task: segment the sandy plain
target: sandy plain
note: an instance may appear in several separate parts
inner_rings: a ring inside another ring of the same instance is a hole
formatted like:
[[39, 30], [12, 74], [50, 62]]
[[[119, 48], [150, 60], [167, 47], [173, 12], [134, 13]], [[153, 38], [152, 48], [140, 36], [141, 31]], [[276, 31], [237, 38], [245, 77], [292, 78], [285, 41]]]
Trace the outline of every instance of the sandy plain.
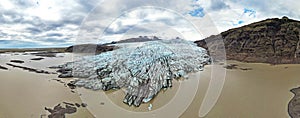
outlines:
[[[170, 89], [160, 92], [157, 97], [150, 102], [142, 105], [138, 108], [134, 107], [130, 107], [122, 103], [124, 93], [122, 90], [105, 92], [101, 91], [93, 91], [82, 88], [77, 88], [73, 94], [70, 89], [63, 84], [51, 79], [57, 79], [57, 74], [39, 74], [30, 72], [20, 69], [11, 67], [6, 65], [11, 59], [17, 59], [25, 61], [22, 65], [55, 72], [47, 67], [60, 64], [71, 61], [75, 58], [73, 54], [69, 53], [60, 53], [55, 57], [45, 57], [45, 59], [38, 61], [29, 60], [38, 57], [33, 55], [21, 53], [10, 52], [0, 54], [0, 65], [7, 67], [9, 70], [0, 70], [0, 118], [30, 118], [45, 117], [49, 114], [43, 107], [53, 107], [58, 104], [64, 102], [80, 103], [83, 102], [88, 104], [88, 108], [78, 108], [77, 113], [65, 115], [69, 118], [76, 118], [111, 117], [112, 115], [115, 117], [168, 117], [169, 115], [184, 118], [197, 118], [199, 110], [210, 80], [211, 74], [211, 66], [205, 66], [204, 71], [197, 73], [201, 76], [192, 76], [187, 80], [174, 81], [174, 86]], [[300, 86], [300, 65], [294, 64], [273, 65], [257, 63], [245, 63], [234, 61], [228, 61], [227, 64], [238, 64], [237, 69], [227, 69], [224, 87], [220, 96], [216, 104], [211, 111], [207, 114], [206, 118], [274, 118], [288, 118], [289, 116], [287, 111], [288, 103], [294, 95], [289, 90]], [[189, 91], [188, 84], [198, 82], [195, 96]], [[61, 80], [67, 83], [73, 78]], [[240, 68], [252, 68], [249, 70], [243, 70]], [[152, 106], [150, 111], [148, 106]]]

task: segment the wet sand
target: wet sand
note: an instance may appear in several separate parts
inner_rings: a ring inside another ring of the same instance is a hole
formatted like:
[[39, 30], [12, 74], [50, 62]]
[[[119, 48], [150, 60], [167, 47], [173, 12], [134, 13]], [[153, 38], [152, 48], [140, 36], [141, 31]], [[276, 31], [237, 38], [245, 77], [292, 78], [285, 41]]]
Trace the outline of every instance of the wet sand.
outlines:
[[[17, 59], [25, 61], [23, 65], [40, 69], [44, 69], [50, 71], [54, 71], [47, 68], [47, 67], [65, 62], [70, 61], [72, 56], [63, 54], [66, 57], [48, 58], [37, 62], [35, 61], [31, 61], [30, 59], [37, 56], [30, 55], [14, 54], [9, 53], [7, 54], [0, 54], [0, 65], [6, 66], [10, 70], [0, 70], [0, 95], [1, 93], [0, 102], [0, 118], [40, 118], [42, 114], [46, 118], [49, 113], [45, 111], [44, 107], [55, 107], [58, 103], [67, 102], [73, 102], [80, 103], [82, 102], [78, 94], [70, 92], [70, 89], [57, 81], [51, 80], [57, 78], [57, 74], [39, 74], [27, 71], [17, 68], [13, 68], [6, 65], [6, 63], [13, 59]], [[67, 115], [68, 118], [93, 118], [92, 114], [85, 108], [80, 108], [77, 112], [73, 114]], [[68, 81], [67, 79], [63, 81]]]
[[[0, 54], [0, 65], [7, 67], [10, 70], [0, 70], [0, 81], [0, 118], [33, 118], [40, 117], [41, 114], [49, 114], [43, 107], [53, 107], [62, 102], [81, 103], [83, 102], [88, 104], [87, 108], [80, 108], [76, 113], [66, 116], [73, 118], [92, 118], [94, 114], [97, 117], [107, 117], [114, 114], [117, 117], [130, 117], [134, 111], [136, 117], [155, 117], [172, 115], [176, 116], [178, 113], [181, 118], [197, 118], [201, 104], [208, 86], [211, 70], [211, 66], [206, 66], [203, 72], [200, 72], [201, 77], [191, 76], [189, 80], [179, 81], [174, 81], [174, 87], [165, 91], [161, 91], [158, 96], [149, 103], [143, 104], [138, 108], [134, 107], [129, 107], [122, 102], [125, 95], [122, 90], [105, 92], [101, 91], [93, 91], [82, 88], [76, 89], [81, 95], [71, 92], [69, 88], [58, 82], [51, 79], [56, 79], [57, 75], [38, 74], [7, 66], [6, 63], [13, 59], [17, 59], [25, 61], [23, 65], [46, 70], [53, 71], [53, 70], [46, 68], [53, 65], [61, 64], [72, 60], [72, 54], [60, 54], [60, 57], [47, 57], [43, 60], [37, 61], [29, 60], [38, 57], [32, 55], [12, 54], [9, 53], [5, 54]], [[238, 65], [237, 68], [250, 68], [253, 70], [227, 69], [226, 81], [221, 95], [217, 103], [205, 118], [260, 118], [288, 118], [288, 103], [294, 95], [289, 90], [300, 86], [300, 65], [276, 65], [249, 63], [244, 63], [233, 61], [229, 61], [229, 63]], [[190, 105], [185, 109], [185, 105], [187, 104], [192, 94], [191, 89], [184, 85], [195, 84], [197, 79], [200, 79], [196, 97], [192, 100]], [[151, 111], [147, 108], [152, 105]], [[63, 81], [69, 81], [69, 79], [63, 79]], [[149, 116], [143, 115], [145, 112]], [[183, 85], [180, 89], [179, 85]]]
[[[206, 118], [241, 118], [239, 117], [248, 118], [289, 118], [288, 112], [288, 103], [294, 95], [290, 91], [290, 89], [300, 86], [300, 65], [287, 64], [285, 65], [275, 65], [255, 63], [243, 63], [235, 61], [230, 61], [227, 63], [237, 64], [237, 69], [227, 69], [226, 81], [221, 95], [218, 101], [211, 111], [207, 114]], [[111, 92], [96, 92], [84, 89], [79, 89], [79, 92], [83, 94], [82, 97], [84, 100], [97, 104], [92, 104], [89, 108], [91, 112], [97, 116], [108, 116], [122, 117], [120, 116], [129, 117], [139, 117], [138, 115], [146, 113], [144, 112], [150, 113], [143, 116], [146, 117], [156, 117], [160, 116], [156, 111], [156, 109], [162, 108], [170, 102], [170, 96], [175, 97], [176, 91], [178, 91], [175, 86], [175, 89], [172, 88], [167, 94], [159, 94], [151, 103], [154, 106], [152, 110], [147, 112], [147, 108], [150, 103], [143, 104], [140, 108], [130, 107], [123, 104], [121, 100], [124, 96], [124, 92], [120, 90]], [[211, 72], [211, 66], [206, 66], [203, 72], [200, 72], [201, 75], [196, 96], [186, 110], [182, 108], [182, 111], [172, 111], [172, 107], [168, 108], [169, 110], [162, 110], [164, 115], [161, 116], [165, 117], [171, 114], [176, 114], [176, 112], [185, 112], [179, 117], [184, 118], [197, 118], [201, 104], [208, 86]], [[178, 101], [175, 106], [180, 107], [183, 103]], [[183, 82], [175, 82], [177, 86]], [[191, 78], [185, 81], [189, 81], [196, 78]], [[112, 109], [110, 110], [104, 112], [105, 109]], [[107, 97], [103, 97], [106, 93]]]
[[[239, 117], [248, 118], [289, 118], [288, 112], [288, 104], [291, 99], [294, 95], [289, 91], [293, 88], [300, 86], [300, 65], [294, 64], [275, 65], [254, 63], [244, 63], [233, 61], [229, 61], [229, 63], [237, 64], [240, 67], [248, 68], [252, 68], [252, 70], [247, 70], [247, 71], [238, 69], [228, 70], [227, 71], [225, 84], [221, 95], [217, 103], [214, 107], [209, 113], [206, 117], [209, 118], [241, 118]], [[203, 98], [203, 90], [198, 90], [198, 95], [195, 99], [190, 107], [182, 116], [182, 118], [189, 117], [194, 117], [198, 116], [194, 112], [198, 110], [200, 105]], [[203, 75], [208, 80], [209, 74], [205, 73], [210, 71], [209, 67], [206, 67]]]

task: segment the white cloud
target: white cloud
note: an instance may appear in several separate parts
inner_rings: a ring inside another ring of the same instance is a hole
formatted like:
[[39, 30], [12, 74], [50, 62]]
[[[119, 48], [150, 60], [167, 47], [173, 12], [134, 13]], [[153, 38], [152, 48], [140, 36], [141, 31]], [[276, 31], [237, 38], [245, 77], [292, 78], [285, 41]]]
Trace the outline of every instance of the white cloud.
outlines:
[[[187, 40], [198, 40], [202, 38], [195, 30], [193, 24], [192, 26], [190, 22], [186, 21], [187, 16], [189, 16], [188, 12], [192, 9], [192, 2], [184, 0], [168, 1], [163, 2], [158, 0], [150, 1], [144, 2], [146, 1], [132, 0], [126, 1], [116, 0], [109, 1], [105, 1], [93, 11], [83, 23], [84, 23], [82, 28], [81, 26], [80, 39], [84, 39], [89, 42], [94, 42], [98, 40], [108, 41], [107, 37], [113, 40], [117, 40], [120, 38], [120, 34], [126, 35], [130, 29], [131, 34], [133, 31], [137, 32], [134, 34], [147, 35], [161, 35], [158, 37], [163, 37], [174, 38], [180, 35], [184, 35]], [[177, 30], [178, 33], [170, 33], [171, 30], [166, 30], [168, 29]], [[102, 32], [106, 32], [102, 38], [101, 36]], [[153, 24], [145, 28], [145, 25], [149, 24]], [[116, 1], [119, 1], [118, 4], [115, 4]], [[132, 30], [136, 28], [140, 30]], [[158, 29], [160, 33], [156, 33]], [[191, 35], [192, 33], [197, 33], [193, 35]], [[156, 7], [150, 7], [154, 5]], [[185, 34], [189, 33], [189, 35], [185, 35]], [[106, 36], [110, 34], [112, 36]], [[117, 37], [113, 37], [114, 34]], [[164, 25], [169, 26], [165, 27]]]
[[[66, 1], [54, 0], [47, 1], [43, 0], [32, 0], [28, 1], [16, 0], [4, 0], [0, 2], [0, 24], [1, 22], [0, 31], [0, 40], [12, 40], [13, 44], [14, 41], [36, 42], [36, 44], [41, 44], [41, 46], [48, 45], [56, 46], [57, 45], [69, 45], [74, 42], [77, 35], [79, 27], [81, 22], [88, 13], [92, 8], [89, 3], [93, 4], [96, 0], [87, 1], [77, 0], [70, 0]], [[50, 32], [57, 32], [62, 35], [45, 36]], [[81, 4], [84, 2], [86, 4]], [[13, 45], [11, 44], [10, 47]]]
[[[299, 8], [300, 1], [292, 0], [253, 0], [249, 1], [241, 0], [174, 0], [170, 1], [156, 0], [147, 1], [141, 0], [91, 0], [87, 1], [83, 0], [69, 0], [65, 1], [55, 0], [32, 0], [28, 1], [12, 0], [1, 0], [0, 5], [0, 40], [18, 40], [30, 42], [34, 42], [45, 45], [68, 45], [72, 43], [84, 43], [107, 42], [124, 38], [137, 37], [137, 35], [158, 35], [165, 38], [184, 37], [190, 40], [199, 40], [199, 37], [206, 37], [232, 28], [237, 27], [268, 18], [275, 17], [281, 17], [285, 15], [291, 18], [300, 19]], [[190, 15], [191, 11], [196, 14], [201, 14], [196, 17]], [[106, 28], [107, 34], [101, 37]], [[253, 11], [244, 13], [245, 9]], [[197, 25], [199, 33], [195, 31]], [[151, 6], [155, 6], [151, 10]]]
[[[120, 35], [118, 34], [129, 35], [132, 37], [136, 37], [140, 35], [149, 35], [147, 36], [155, 35], [159, 37], [168, 38], [168, 39], [178, 37], [184, 37], [188, 40], [198, 40], [202, 38], [190, 23], [184, 17], [165, 9], [158, 8], [152, 7], [143, 7], [134, 10], [125, 14], [124, 14], [107, 27], [109, 31], [106, 35], [112, 35], [110, 36], [104, 36], [112, 38], [114, 34], [115, 36], [113, 41], [120, 39]], [[104, 40], [107, 41], [108, 39]], [[101, 36], [100, 39], [101, 41]]]
[[13, 3], [9, 0], [1, 0], [0, 4], [2, 8], [6, 10], [10, 10], [14, 8], [15, 7]]
[[[199, 0], [197, 3], [207, 12], [213, 21], [220, 32], [227, 30], [231, 28], [237, 27], [255, 22], [269, 18], [273, 18], [275, 17], [280, 18], [285, 15], [291, 18], [298, 19], [300, 19], [300, 15], [299, 14], [300, 10], [298, 6], [300, 5], [300, 1], [290, 0], [257, 0], [246, 1], [244, 0], [227, 0], [221, 1], [223, 0], [216, 1], [219, 2], [224, 2], [229, 8], [218, 10], [211, 9], [211, 4], [216, 4], [214, 0]], [[244, 13], [244, 9], [249, 9], [255, 11], [255, 15], [249, 15], [252, 13]], [[243, 21], [243, 23], [239, 24], [240, 21]]]

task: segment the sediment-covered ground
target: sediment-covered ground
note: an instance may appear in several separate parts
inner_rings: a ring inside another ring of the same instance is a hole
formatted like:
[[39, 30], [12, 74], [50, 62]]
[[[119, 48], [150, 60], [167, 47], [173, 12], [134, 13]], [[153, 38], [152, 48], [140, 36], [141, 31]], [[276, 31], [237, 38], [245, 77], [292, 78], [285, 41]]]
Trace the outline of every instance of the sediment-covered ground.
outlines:
[[[94, 115], [105, 117], [116, 113], [116, 111], [106, 109], [117, 109], [116, 106], [126, 110], [126, 114], [122, 114], [122, 117], [131, 117], [132, 111], [139, 112], [148, 112], [148, 107], [152, 104], [152, 111], [162, 108], [167, 104], [175, 97], [180, 85], [195, 79], [200, 79], [197, 93], [190, 106], [186, 109], [181, 109], [185, 112], [179, 118], [185, 118], [198, 117], [199, 108], [208, 86], [212, 69], [210, 66], [205, 66], [204, 71], [200, 72], [200, 78], [195, 78], [190, 76], [189, 80], [181, 81], [173, 80], [173, 87], [165, 91], [161, 91], [151, 102], [144, 104], [137, 108], [128, 106], [121, 101], [126, 95], [123, 90], [106, 92], [100, 91], [93, 91], [82, 88], [78, 88], [70, 90], [69, 86], [65, 84], [74, 79], [68, 78], [58, 79], [57, 75], [33, 73], [22, 69], [10, 67], [5, 64], [14, 59], [26, 61], [22, 65], [39, 69], [43, 69], [51, 72], [56, 70], [46, 68], [49, 66], [59, 65], [70, 61], [74, 58], [73, 54], [58, 54], [62, 55], [56, 58], [48, 57], [40, 61], [30, 61], [30, 59], [39, 57], [32, 55], [23, 55], [23, 53], [7, 53], [0, 54], [1, 60], [0, 64], [9, 70], [0, 69], [0, 91], [1, 95], [0, 100], [0, 117], [18, 118], [45, 117], [51, 114], [43, 108], [52, 108], [61, 102], [76, 103], [86, 103], [89, 105], [85, 108], [77, 108], [77, 112], [72, 114], [66, 114], [66, 118], [75, 118], [79, 117], [94, 118]], [[227, 67], [225, 65], [234, 66], [238, 69], [227, 69], [226, 80], [222, 93], [217, 103], [212, 110], [208, 113], [207, 117], [211, 118], [220, 117], [241, 117], [245, 118], [262, 117], [269, 118], [278, 117], [282, 118], [289, 117], [288, 108], [288, 102], [295, 96], [289, 90], [299, 86], [300, 81], [299, 76], [300, 66], [296, 64], [275, 65], [251, 63], [244, 63], [233, 61], [221, 66]], [[175, 112], [171, 110], [162, 114], [172, 114]], [[178, 102], [175, 106], [181, 106], [182, 102]], [[252, 68], [246, 71], [241, 68]], [[82, 97], [86, 98], [83, 102]], [[81, 91], [78, 95], [78, 89]], [[65, 104], [61, 105], [65, 108]], [[191, 92], [186, 90], [186, 93]]]

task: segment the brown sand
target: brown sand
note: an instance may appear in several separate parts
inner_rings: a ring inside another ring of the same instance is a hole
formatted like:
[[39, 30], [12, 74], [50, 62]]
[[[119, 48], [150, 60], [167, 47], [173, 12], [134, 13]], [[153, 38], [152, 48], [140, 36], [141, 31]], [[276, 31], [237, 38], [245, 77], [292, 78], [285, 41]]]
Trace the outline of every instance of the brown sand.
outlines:
[[[50, 114], [44, 110], [44, 107], [53, 107], [59, 103], [64, 101], [81, 103], [81, 100], [78, 94], [72, 93], [69, 88], [66, 87], [62, 84], [52, 80], [51, 79], [57, 78], [57, 75], [38, 74], [25, 71], [21, 69], [9, 67], [9, 71], [0, 70], [0, 95], [1, 93], [0, 102], [0, 118], [39, 118], [43, 114]], [[49, 58], [42, 60], [38, 62], [30, 61], [31, 57], [32, 58], [36, 56], [28, 55], [1, 54], [0, 57], [1, 58], [0, 65], [4, 65], [12, 59], [17, 59], [25, 61], [24, 65], [36, 68], [43, 69], [47, 69], [48, 66], [53, 65], [59, 64], [71, 60], [71, 56], [67, 54], [65, 58]], [[90, 113], [86, 108], [80, 108], [77, 112], [73, 114], [67, 115], [68, 118], [91, 118], [93, 117]], [[49, 69], [48, 69], [50, 71], [54, 71]]]
[[[293, 95], [289, 90], [300, 85], [300, 65], [276, 65], [249, 63], [242, 63], [234, 61], [229, 61], [229, 63], [238, 64], [238, 68], [250, 68], [253, 70], [243, 70], [239, 69], [227, 70], [226, 81], [221, 95], [217, 103], [205, 118], [262, 118], [288, 118], [287, 106]], [[89, 106], [90, 111], [97, 116], [110, 116], [114, 113], [116, 117], [141, 117], [133, 113], [134, 112], [144, 113], [150, 103], [144, 104], [139, 108], [129, 107], [123, 104], [121, 100], [124, 96], [124, 92], [122, 91], [107, 92], [105, 93], [100, 91], [96, 92], [84, 89], [79, 89], [79, 92], [83, 94], [82, 98], [93, 104]], [[210, 76], [211, 68], [210, 66], [206, 66], [204, 71], [201, 74], [201, 78], [196, 96], [187, 110], [183, 110], [184, 113], [179, 117], [183, 118], [197, 118], [201, 104], [208, 86]], [[175, 96], [177, 88], [175, 88], [165, 94], [161, 92], [151, 103], [153, 106], [151, 113], [143, 116], [144, 117], [159, 117], [159, 113], [155, 113], [155, 110], [166, 106], [163, 105], [169, 104], [170, 96]], [[170, 110], [163, 111], [163, 117], [182, 111], [176, 111], [174, 107]], [[180, 107], [183, 103], [178, 101], [175, 106]], [[106, 108], [111, 110], [103, 112]], [[107, 98], [102, 96], [106, 94]], [[198, 78], [190, 78], [190, 80]], [[174, 85], [178, 86], [179, 84]]]
[[[239, 65], [239, 67], [245, 67], [254, 69], [252, 70], [245, 71], [243, 70], [227, 70], [226, 81], [221, 95], [217, 103], [213, 109], [209, 113], [206, 117], [209, 118], [275, 118], [289, 118], [287, 110], [288, 103], [294, 95], [289, 90], [300, 85], [300, 65], [277, 65], [273, 66], [268, 64], [242, 63], [234, 61], [229, 61], [229, 63], [234, 63]], [[203, 90], [199, 90], [197, 94], [199, 94], [193, 102], [191, 107], [182, 115], [182, 118], [189, 117], [197, 117], [197, 114], [193, 113], [199, 109], [199, 105], [203, 98], [201, 95]], [[209, 72], [209, 67], [207, 67], [203, 73]]]
[[[0, 91], [1, 95], [0, 100], [0, 118], [15, 118], [24, 117], [22, 118], [38, 117], [42, 114], [48, 114], [43, 107], [52, 107], [64, 101], [75, 103], [79, 103], [83, 102], [88, 103], [88, 108], [90, 112], [86, 109], [79, 109], [76, 114], [67, 115], [67, 117], [82, 118], [90, 118], [92, 113], [97, 117], [104, 117], [113, 114], [119, 117], [127, 117], [134, 112], [140, 113], [136, 117], [143, 113], [148, 113], [149, 117], [158, 117], [162, 114], [167, 115], [184, 112], [180, 118], [197, 118], [202, 101], [208, 86], [211, 70], [211, 66], [206, 66], [203, 72], [201, 72], [201, 76], [196, 97], [191, 101], [191, 105], [186, 109], [182, 108], [187, 101], [176, 101], [176, 98], [185, 98], [189, 100], [188, 96], [193, 94], [190, 87], [179, 88], [179, 84], [187, 85], [187, 83], [193, 84], [198, 78], [193, 77], [188, 80], [182, 81], [175, 81], [174, 87], [166, 91], [162, 91], [156, 98], [149, 103], [141, 105], [139, 108], [129, 107], [122, 103], [124, 93], [122, 90], [105, 92], [101, 91], [92, 91], [82, 88], [76, 90], [82, 94], [82, 101], [79, 95], [71, 92], [69, 88], [60, 83], [50, 79], [55, 79], [57, 75], [50, 75], [31, 73], [22, 70], [9, 67], [9, 71], [4, 70], [0, 70]], [[284, 118], [289, 117], [287, 111], [288, 103], [294, 95], [289, 90], [300, 85], [300, 65], [277, 65], [273, 66], [268, 64], [242, 63], [234, 61], [229, 62], [238, 65], [238, 68], [252, 68], [252, 70], [245, 70], [235, 69], [227, 70], [226, 81], [221, 95], [217, 103], [212, 110], [208, 113], [207, 118], [262, 118]], [[65, 57], [53, 58], [48, 58], [38, 61], [29, 61], [37, 56], [29, 55], [21, 55], [1, 54], [0, 66], [12, 59], [19, 59], [25, 61], [24, 65], [47, 70], [48, 66], [59, 64], [72, 60], [71, 55], [62, 55]], [[153, 106], [151, 112], [147, 109], [151, 103]], [[167, 106], [167, 111], [158, 111]], [[181, 89], [185, 94], [177, 94]], [[177, 107], [181, 108], [178, 111]], [[148, 117], [143, 115], [143, 117]]]

